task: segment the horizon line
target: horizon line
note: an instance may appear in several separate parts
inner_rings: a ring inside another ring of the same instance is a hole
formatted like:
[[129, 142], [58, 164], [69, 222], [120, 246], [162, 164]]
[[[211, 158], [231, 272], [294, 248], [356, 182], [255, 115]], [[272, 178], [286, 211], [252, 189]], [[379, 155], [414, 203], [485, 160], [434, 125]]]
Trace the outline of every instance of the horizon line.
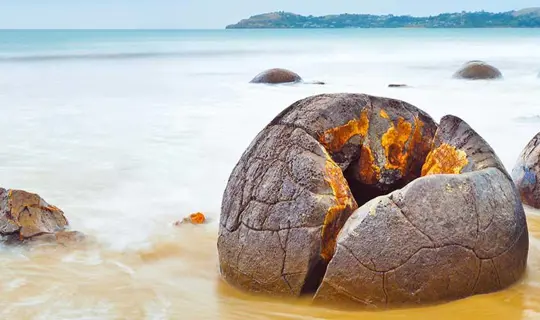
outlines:
[[281, 30], [285, 31], [292, 30], [347, 30], [364, 29], [362, 30], [374, 29], [387, 30], [392, 29], [425, 30], [450, 29], [454, 30], [465, 29], [540, 29], [539, 27], [458, 27], [379, 27], [359, 27], [337, 28], [326, 27], [308, 28], [273, 28], [269, 27], [267, 28], [241, 28], [237, 29], [217, 28], [0, 28], [0, 32], [13, 31], [215, 31], [238, 32], [245, 32], [257, 30], [270, 30], [277, 31]]
[[[215, 30], [224, 30], [226, 26], [224, 27], [198, 27], [194, 28], [186, 27], [173, 28], [163, 27], [146, 27], [142, 28], [138, 27], [122, 27], [118, 28], [104, 27], [67, 27], [55, 28], [45, 27], [41, 28], [37, 27], [18, 27], [14, 28], [8, 27], [0, 27], [0, 31], [192, 31]], [[540, 6], [536, 7], [528, 7], [506, 11], [488, 11], [484, 10], [468, 11], [441, 12], [437, 14], [422, 15], [383, 13], [385, 14], [365, 13], [351, 13], [347, 12], [341, 13], [333, 13], [322, 15], [304, 14], [300, 14], [288, 11], [281, 10], [277, 11], [272, 11], [251, 15], [250, 18], [261, 15], [276, 13], [286, 13], [301, 16], [323, 17], [328, 16], [334, 16], [347, 14], [354, 15], [388, 16], [423, 18], [433, 17], [444, 14], [453, 14], [474, 13], [487, 12], [485, 13], [499, 14], [517, 12], [525, 10], [535, 9], [540, 11]], [[267, 28], [270, 29], [282, 29], [280, 28]], [[326, 29], [324, 28], [313, 28], [316, 29]], [[382, 29], [389, 29], [387, 28], [379, 28]]]

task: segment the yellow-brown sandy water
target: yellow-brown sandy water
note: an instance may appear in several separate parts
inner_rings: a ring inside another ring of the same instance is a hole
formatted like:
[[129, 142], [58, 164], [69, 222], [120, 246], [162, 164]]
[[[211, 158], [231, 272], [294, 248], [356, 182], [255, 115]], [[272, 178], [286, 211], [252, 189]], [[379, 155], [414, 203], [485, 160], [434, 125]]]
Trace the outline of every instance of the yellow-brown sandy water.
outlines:
[[236, 291], [221, 281], [218, 274], [215, 227], [183, 225], [179, 228], [164, 229], [166, 234], [159, 238], [154, 238], [148, 249], [119, 252], [91, 244], [82, 244], [75, 247], [61, 247], [41, 246], [30, 249], [4, 249], [0, 256], [0, 319], [218, 319], [357, 319], [370, 320], [399, 319], [458, 319], [462, 320], [495, 319], [513, 320], [522, 319], [540, 319], [540, 213], [529, 210], [528, 217], [531, 240], [527, 275], [516, 285], [502, 292], [474, 297], [431, 307], [374, 312], [344, 311], [311, 306], [308, 301], [283, 301], [262, 297], [255, 297]]

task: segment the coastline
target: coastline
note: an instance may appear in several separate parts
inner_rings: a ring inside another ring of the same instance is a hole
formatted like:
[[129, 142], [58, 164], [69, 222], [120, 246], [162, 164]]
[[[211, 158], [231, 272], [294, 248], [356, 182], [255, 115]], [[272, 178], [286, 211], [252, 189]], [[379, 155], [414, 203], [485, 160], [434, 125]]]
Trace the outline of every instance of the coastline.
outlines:
[[[323, 27], [257, 27], [235, 28], [230, 28], [226, 27], [223, 29], [214, 29], [217, 30], [286, 30], [290, 29], [295, 30], [333, 30], [356, 29], [381, 29], [388, 30], [411, 29], [432, 29], [437, 30], [454, 29], [458, 30], [481, 29], [540, 29], [540, 27], [521, 27], [501, 26], [479, 27], [437, 27], [415, 26], [405, 26], [403, 27], [345, 27], [341, 28]], [[206, 30], [212, 30], [211, 28]]]
[[364, 14], [353, 14], [347, 13], [319, 16], [307, 16], [283, 11], [258, 14], [242, 20], [234, 24], [227, 25], [225, 29], [244, 28], [335, 28], [372, 28], [376, 27], [383, 28], [464, 28], [507, 27], [514, 28], [531, 27], [540, 28], [540, 8], [527, 8], [521, 10], [495, 13], [482, 11], [478, 12], [465, 12], [443, 13], [432, 16], [417, 16], [388, 14], [384, 15]]

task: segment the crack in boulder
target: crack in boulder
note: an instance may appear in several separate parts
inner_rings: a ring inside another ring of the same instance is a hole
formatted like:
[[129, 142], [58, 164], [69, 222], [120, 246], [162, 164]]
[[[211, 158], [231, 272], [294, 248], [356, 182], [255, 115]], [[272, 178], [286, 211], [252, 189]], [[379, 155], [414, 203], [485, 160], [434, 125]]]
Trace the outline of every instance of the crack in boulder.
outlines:
[[[498, 290], [523, 274], [527, 260], [528, 236], [514, 230], [527, 230], [522, 205], [507, 172], [490, 146], [467, 124], [455, 116], [444, 116], [439, 125], [423, 111], [402, 101], [357, 94], [324, 94], [300, 100], [284, 110], [256, 137], [231, 174], [223, 199], [218, 245], [221, 274], [229, 283], [246, 290], [296, 296], [310, 294], [316, 302], [338, 302], [343, 299], [367, 306], [389, 306], [443, 301]], [[490, 257], [494, 268], [482, 267], [486, 257]], [[503, 273], [496, 267], [495, 256], [505, 269]]]

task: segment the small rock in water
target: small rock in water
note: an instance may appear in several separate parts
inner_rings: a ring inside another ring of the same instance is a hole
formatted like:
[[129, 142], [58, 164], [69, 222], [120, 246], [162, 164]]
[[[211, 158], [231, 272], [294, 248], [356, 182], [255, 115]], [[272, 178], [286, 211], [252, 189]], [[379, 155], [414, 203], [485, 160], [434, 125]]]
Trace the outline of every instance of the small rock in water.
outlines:
[[0, 235], [5, 236], [16, 236], [20, 241], [47, 234], [54, 234], [65, 229], [69, 224], [63, 213], [60, 209], [47, 203], [39, 195], [20, 190], [7, 190], [0, 187]]
[[393, 88], [402, 88], [409, 87], [408, 85], [404, 84], [389, 84], [388, 87]]
[[186, 217], [182, 220], [178, 221], [174, 223], [175, 226], [179, 226], [182, 224], [192, 224], [196, 225], [203, 224], [206, 222], [206, 218], [204, 214], [200, 212], [196, 212], [198, 213], [194, 213], [187, 217]]

